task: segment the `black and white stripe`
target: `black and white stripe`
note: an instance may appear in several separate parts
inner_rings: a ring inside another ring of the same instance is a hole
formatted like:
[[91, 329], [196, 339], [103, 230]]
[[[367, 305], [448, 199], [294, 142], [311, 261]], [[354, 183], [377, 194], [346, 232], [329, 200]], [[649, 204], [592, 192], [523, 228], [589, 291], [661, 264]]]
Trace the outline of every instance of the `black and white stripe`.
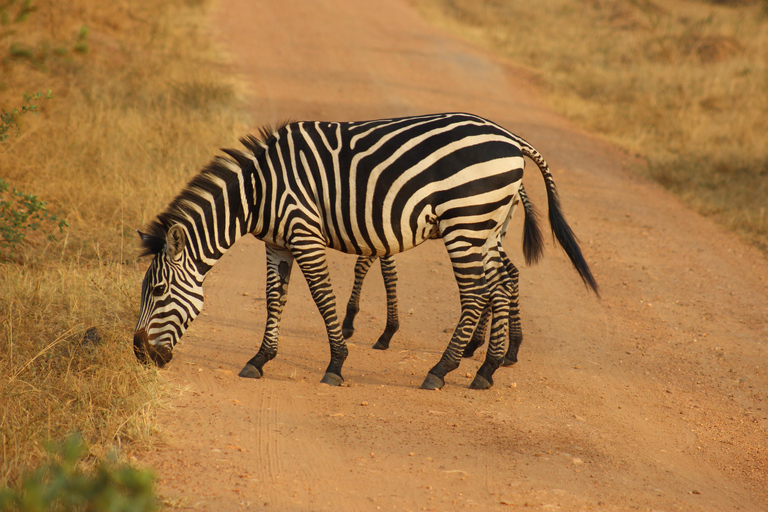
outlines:
[[[385, 256], [379, 259], [386, 295], [387, 318], [385, 328], [373, 346], [374, 349], [383, 350], [388, 349], [392, 338], [399, 328], [398, 302], [396, 289], [398, 277], [394, 258]], [[510, 309], [508, 331], [508, 347], [502, 366], [510, 366], [516, 363], [518, 353], [523, 337], [522, 328], [519, 311], [519, 272], [511, 261], [506, 261], [506, 270], [513, 286], [510, 292]], [[523, 252], [528, 265], [534, 264], [542, 257], [544, 247], [543, 238], [538, 222], [538, 213], [521, 184], [518, 195], [524, 211], [524, 225]], [[341, 331], [346, 340], [354, 334], [354, 320], [360, 309], [360, 300], [364, 279], [377, 257], [373, 256], [359, 256], [354, 267], [354, 281]], [[463, 354], [465, 358], [472, 357], [477, 349], [484, 344], [491, 312], [490, 308], [486, 308]], [[510, 212], [510, 220], [516, 209], [517, 200]], [[437, 232], [434, 238], [440, 238]]]
[[137, 354], [146, 351], [155, 362], [167, 362], [174, 346], [199, 309], [196, 297], [202, 297], [202, 282], [209, 269], [240, 236], [250, 233], [267, 243], [267, 326], [261, 348], [239, 374], [246, 377], [262, 377], [264, 364], [277, 354], [278, 328], [294, 258], [301, 269], [328, 331], [331, 359], [322, 382], [341, 384], [341, 368], [348, 354], [339, 323], [325, 255], [326, 247], [362, 256], [389, 256], [412, 248], [439, 233], [447, 249], [460, 291], [461, 317], [442, 359], [431, 369], [422, 387], [442, 388], [445, 375], [456, 367], [485, 308], [492, 310], [491, 335], [486, 358], [472, 386], [490, 387], [494, 371], [501, 365], [511, 294], [516, 285], [510, 277], [501, 240], [523, 173], [523, 155], [532, 158], [540, 168], [547, 186], [553, 230], [568, 252], [578, 255], [576, 266], [586, 283], [596, 289], [596, 284], [561, 213], [552, 176], [540, 155], [526, 142], [492, 122], [470, 114], [439, 114], [417, 117], [349, 123], [311, 122], [290, 123], [276, 130], [262, 130], [262, 138], [248, 137], [242, 140], [246, 150], [224, 150], [231, 158], [218, 158], [202, 171], [141, 236], [145, 251], [156, 255], [144, 282], [141, 312], [134, 339]]

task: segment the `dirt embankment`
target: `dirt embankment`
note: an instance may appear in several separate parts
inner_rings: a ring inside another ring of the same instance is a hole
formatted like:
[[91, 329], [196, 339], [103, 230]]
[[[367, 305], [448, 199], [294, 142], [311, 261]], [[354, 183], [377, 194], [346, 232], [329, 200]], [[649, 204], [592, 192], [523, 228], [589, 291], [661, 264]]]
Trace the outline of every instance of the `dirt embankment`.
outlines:
[[[348, 120], [458, 110], [484, 115], [526, 138], [549, 159], [570, 222], [602, 288], [602, 301], [588, 293], [560, 250], [549, 246], [544, 262], [532, 268], [523, 267], [518, 220], [505, 241], [509, 255], [521, 268], [521, 305], [525, 338], [518, 365], [497, 371], [495, 387], [485, 393], [466, 389], [483, 356], [479, 353], [450, 375], [442, 392], [425, 392], [416, 388], [445, 347], [457, 319], [458, 296], [444, 247], [437, 240], [398, 257], [402, 327], [387, 353], [370, 349], [385, 322], [383, 285], [375, 267], [368, 281], [341, 388], [318, 385], [329, 356], [323, 324], [297, 269], [282, 324], [280, 355], [266, 366], [263, 380], [241, 380], [236, 374], [257, 349], [265, 322], [263, 244], [244, 238], [215, 267], [206, 283], [207, 307], [186, 336], [163, 377], [187, 391], [160, 419], [167, 441], [141, 461], [158, 469], [161, 493], [180, 508], [207, 510], [507, 510], [528, 505], [547, 508], [614, 510], [764, 510], [768, 508], [768, 311], [768, 265], [762, 255], [691, 211], [660, 188], [630, 174], [628, 156], [578, 130], [543, 106], [525, 73], [435, 31], [402, 2], [221, 0], [215, 23], [247, 87], [254, 126], [286, 119]], [[354, 256], [329, 255], [338, 299], [343, 305], [350, 291]], [[535, 203], [545, 209], [544, 185], [531, 164], [524, 182]]]

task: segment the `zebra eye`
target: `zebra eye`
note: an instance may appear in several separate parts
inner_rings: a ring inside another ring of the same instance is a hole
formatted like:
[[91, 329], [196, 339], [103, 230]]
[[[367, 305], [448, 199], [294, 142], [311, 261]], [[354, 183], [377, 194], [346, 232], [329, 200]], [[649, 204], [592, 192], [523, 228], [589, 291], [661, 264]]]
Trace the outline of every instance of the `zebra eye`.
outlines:
[[164, 284], [160, 284], [153, 288], [152, 293], [156, 297], [164, 295], [165, 291], [165, 286]]

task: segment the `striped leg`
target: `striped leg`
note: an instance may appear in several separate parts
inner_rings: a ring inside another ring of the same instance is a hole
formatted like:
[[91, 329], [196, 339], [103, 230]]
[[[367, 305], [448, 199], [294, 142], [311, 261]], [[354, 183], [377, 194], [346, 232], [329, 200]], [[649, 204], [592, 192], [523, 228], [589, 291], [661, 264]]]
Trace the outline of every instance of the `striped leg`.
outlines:
[[343, 322], [342, 333], [345, 339], [350, 338], [354, 333], [354, 320], [359, 310], [359, 305], [363, 282], [368, 272], [376, 257], [372, 256], [371, 257], [359, 256], [354, 269], [354, 282], [353, 287], [346, 311], [346, 315]]
[[491, 308], [489, 304], [483, 312], [477, 326], [474, 331], [471, 339], [465, 348], [463, 354], [464, 359], [472, 357], [477, 349], [484, 344], [488, 324], [491, 317]]
[[[399, 329], [398, 311], [396, 290], [397, 274], [394, 258], [390, 257], [381, 257], [380, 262], [382, 275], [386, 291], [387, 303], [387, 320], [385, 329], [373, 347], [375, 349], [384, 350], [388, 349], [392, 337]], [[354, 334], [354, 320], [359, 310], [359, 304], [363, 282], [372, 264], [378, 257], [372, 256], [359, 256], [355, 266], [355, 277], [352, 292], [347, 306], [346, 315], [343, 322], [342, 333], [346, 340]]]
[[341, 374], [343, 364], [348, 355], [348, 351], [340, 327], [336, 309], [336, 300], [332, 289], [331, 282], [324, 245], [319, 244], [310, 246], [303, 245], [299, 248], [294, 247], [293, 252], [297, 262], [303, 273], [314, 301], [325, 322], [330, 346], [330, 363], [321, 382], [330, 385], [341, 385], [344, 379]]
[[492, 250], [490, 260], [486, 267], [486, 276], [491, 292], [491, 307], [492, 311], [491, 334], [485, 361], [478, 371], [474, 380], [469, 386], [473, 389], [489, 389], [493, 384], [492, 376], [503, 362], [504, 358], [504, 345], [507, 338], [507, 329], [509, 322], [511, 283], [511, 278], [504, 263], [503, 249], [499, 246], [496, 250]]
[[397, 272], [394, 258], [390, 257], [380, 257], [381, 271], [385, 286], [387, 299], [387, 320], [385, 329], [373, 347], [374, 349], [385, 350], [389, 348], [390, 341], [393, 335], [398, 331], [399, 327], [398, 310], [396, 289], [397, 281]]
[[250, 378], [259, 378], [263, 376], [263, 365], [277, 355], [279, 327], [281, 317], [287, 298], [287, 291], [294, 258], [290, 251], [267, 244], [266, 248], [267, 264], [267, 290], [266, 294], [267, 300], [267, 318], [264, 336], [259, 352], [245, 365], [238, 376]]
[[519, 271], [502, 250], [501, 255], [506, 267], [506, 273], [509, 277], [509, 323], [508, 330], [509, 342], [508, 349], [502, 364], [504, 366], [511, 366], [518, 362], [518, 354], [520, 346], [523, 340], [523, 335], [519, 305]]
[[[508, 330], [509, 342], [508, 349], [503, 361], [502, 366], [511, 366], [518, 362], [518, 355], [519, 349], [523, 340], [523, 335], [519, 304], [519, 271], [503, 251], [503, 248], [500, 255], [505, 264], [506, 272], [510, 279], [508, 282], [509, 292], [509, 323]], [[475, 352], [485, 341], [485, 334], [488, 323], [491, 317], [491, 309], [487, 308], [483, 313], [476, 330], [464, 351], [463, 357], [468, 358], [473, 356]]]
[[[477, 349], [484, 344], [488, 322], [491, 320], [491, 307], [490, 304], [483, 313], [475, 331], [462, 356], [468, 358], [472, 357]], [[535, 212], [533, 212], [533, 206], [530, 202], [525, 194], [522, 182], [519, 191], [519, 196], [524, 204], [525, 220], [526, 225], [533, 224], [536, 228], [536, 221]], [[517, 208], [518, 201], [514, 200], [509, 213], [503, 225], [501, 237], [502, 242], [506, 233], [509, 223]], [[505, 253], [502, 257], [509, 261]], [[515, 286], [517, 281], [517, 276], [514, 276]], [[516, 306], [510, 309], [517, 309]], [[518, 323], [520, 318], [517, 318]]]
[[423, 389], [439, 389], [443, 387], [445, 375], [458, 367], [464, 350], [479, 320], [482, 313], [487, 306], [490, 298], [483, 268], [483, 259], [480, 248], [471, 246], [463, 250], [451, 250], [451, 242], [446, 238], [446, 247], [448, 247], [459, 289], [461, 308], [460, 319], [449, 344], [439, 362], [430, 370], [421, 387]]

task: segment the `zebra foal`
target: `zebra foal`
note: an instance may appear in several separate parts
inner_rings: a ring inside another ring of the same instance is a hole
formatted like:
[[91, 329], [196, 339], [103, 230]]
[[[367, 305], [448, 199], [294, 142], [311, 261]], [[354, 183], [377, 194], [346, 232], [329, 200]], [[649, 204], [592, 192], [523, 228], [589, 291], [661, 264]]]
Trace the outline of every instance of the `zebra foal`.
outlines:
[[360, 122], [295, 122], [273, 130], [262, 129], [261, 138], [247, 137], [241, 140], [246, 150], [224, 150], [230, 158], [218, 157], [201, 171], [140, 236], [144, 253], [154, 255], [143, 281], [140, 313], [134, 335], [136, 357], [163, 365], [171, 360], [173, 348], [203, 306], [203, 282], [208, 271], [239, 238], [250, 233], [267, 245], [267, 324], [260, 349], [239, 374], [244, 377], [261, 378], [264, 365], [276, 356], [279, 325], [294, 259], [300, 268], [326, 325], [331, 359], [321, 382], [339, 386], [343, 381], [342, 368], [348, 352], [340, 327], [325, 252], [328, 247], [347, 253], [369, 256], [389, 256], [411, 249], [439, 233], [448, 252], [459, 289], [461, 308], [460, 320], [442, 357], [426, 376], [422, 388], [442, 388], [446, 374], [455, 368], [485, 308], [492, 311], [489, 349], [471, 387], [486, 388], [493, 384], [492, 375], [502, 362], [512, 282], [505, 268], [506, 257], [500, 240], [523, 175], [523, 155], [538, 163], [547, 186], [551, 220], [556, 236], [578, 255], [577, 270], [587, 284], [597, 291], [597, 285], [560, 210], [552, 176], [538, 152], [525, 141], [492, 122], [474, 115], [456, 113]]

